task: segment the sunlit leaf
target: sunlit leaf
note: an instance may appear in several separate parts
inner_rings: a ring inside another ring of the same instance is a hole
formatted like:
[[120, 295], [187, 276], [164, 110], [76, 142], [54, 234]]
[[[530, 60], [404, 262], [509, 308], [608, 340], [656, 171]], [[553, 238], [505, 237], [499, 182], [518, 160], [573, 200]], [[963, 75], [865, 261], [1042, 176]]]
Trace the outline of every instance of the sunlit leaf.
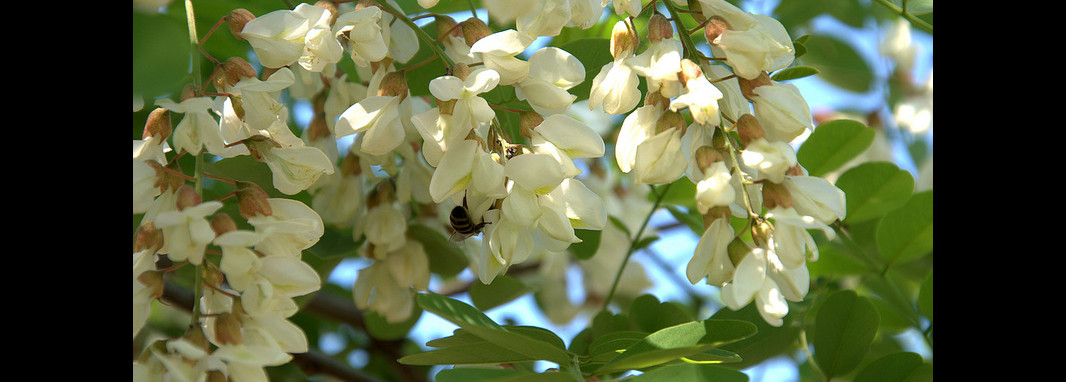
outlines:
[[879, 251], [884, 259], [888, 262], [893, 263], [910, 261], [929, 253], [933, 250], [933, 190], [914, 194], [905, 205], [889, 213], [882, 218], [877, 230], [877, 240]]
[[806, 168], [811, 176], [822, 176], [839, 168], [865, 151], [872, 143], [876, 134], [875, 130], [867, 127], [860, 122], [846, 119], [840, 119], [819, 124], [799, 148], [796, 153], [798, 161]]
[[853, 223], [880, 217], [906, 203], [913, 191], [914, 181], [910, 173], [889, 162], [867, 162], [850, 169], [843, 173], [836, 182], [836, 186], [846, 193], [847, 207], [847, 215], [844, 222]]
[[853, 290], [841, 290], [830, 295], [823, 301], [818, 310], [813, 337], [814, 355], [815, 360], [828, 379], [846, 374], [858, 366], [865, 356], [876, 334], [880, 320], [876, 307], [866, 298], [858, 295]]

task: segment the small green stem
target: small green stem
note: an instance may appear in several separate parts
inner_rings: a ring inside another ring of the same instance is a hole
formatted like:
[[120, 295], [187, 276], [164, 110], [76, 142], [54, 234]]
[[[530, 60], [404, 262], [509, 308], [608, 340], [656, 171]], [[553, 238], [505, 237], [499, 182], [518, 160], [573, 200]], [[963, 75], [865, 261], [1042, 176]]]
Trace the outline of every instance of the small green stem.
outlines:
[[450, 68], [455, 65], [454, 61], [442, 51], [440, 47], [436, 45], [436, 40], [430, 36], [409, 18], [401, 12], [392, 8], [390, 5], [383, 1], [378, 0], [377, 5], [381, 8], [409, 26], [423, 42], [428, 45], [431, 50], [445, 62], [446, 66]]
[[[195, 14], [191, 0], [185, 0], [185, 5], [190, 41], [192, 48], [192, 58], [193, 62], [192, 69], [193, 84], [198, 89], [200, 82], [199, 40], [195, 23]], [[201, 285], [202, 279], [202, 265], [197, 265], [195, 271], [194, 296], [194, 303], [190, 327], [198, 327], [200, 309], [199, 304], [202, 291]], [[194, 177], [196, 194], [202, 197], [204, 153], [202, 152], [195, 157], [195, 170]]]
[[[878, 3], [903, 17], [916, 27], [930, 34], [933, 34], [933, 26], [913, 15], [909, 13], [903, 8], [898, 7], [887, 0], [874, 0]], [[904, 0], [904, 4], [906, 4], [906, 0]]]
[[[661, 188], [661, 193], [658, 193], [655, 201], [651, 209], [643, 221], [634, 238], [631, 239], [631, 243], [615, 277], [610, 290], [604, 302], [603, 309], [606, 309], [612, 299], [624, 270], [631, 256], [635, 251], [635, 246], [639, 241], [651, 218], [651, 217], [658, 208], [669, 189], [672, 184], [668, 184]], [[649, 186], [654, 194], [656, 191], [655, 186]]]

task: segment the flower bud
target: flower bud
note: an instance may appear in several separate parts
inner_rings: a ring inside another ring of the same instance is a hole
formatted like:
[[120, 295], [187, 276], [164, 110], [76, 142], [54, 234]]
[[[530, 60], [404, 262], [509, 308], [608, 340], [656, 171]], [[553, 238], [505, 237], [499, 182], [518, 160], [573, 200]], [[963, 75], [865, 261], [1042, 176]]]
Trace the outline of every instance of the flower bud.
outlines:
[[445, 15], [437, 15], [434, 17], [436, 24], [438, 40], [443, 40], [445, 35], [451, 35], [457, 37], [464, 37], [463, 31], [460, 27], [459, 23], [455, 21], [452, 17]]
[[687, 124], [683, 115], [677, 111], [667, 110], [660, 115], [656, 125], [656, 134], [660, 133], [675, 127], [679, 129], [683, 134], [687, 127]]
[[702, 215], [704, 228], [705, 230], [710, 227], [713, 222], [718, 219], [724, 218], [728, 219], [732, 213], [730, 207], [726, 206], [716, 206], [708, 208], [707, 212]]
[[155, 250], [162, 247], [164, 242], [162, 231], [156, 228], [152, 222], [148, 222], [138, 227], [134, 237], [134, 243], [133, 252], [139, 252], [148, 249]]
[[256, 18], [251, 12], [243, 8], [239, 8], [232, 11], [224, 17], [224, 19], [228, 26], [233, 36], [239, 40], [245, 40], [240, 34], [246, 24]]
[[455, 64], [451, 69], [451, 75], [455, 76], [461, 80], [465, 81], [471, 72], [469, 66], [464, 63], [460, 62]]
[[648, 91], [645, 96], [644, 105], [656, 105], [660, 106], [660, 111], [664, 111], [668, 109], [670, 103], [670, 99], [665, 97], [659, 90], [654, 91]]
[[475, 17], [471, 17], [459, 24], [467, 46], [472, 46], [480, 39], [493, 33], [489, 27], [481, 20]]
[[741, 142], [745, 147], [750, 142], [756, 139], [764, 138], [765, 133], [756, 117], [751, 114], [743, 114], [737, 121], [735, 127]]
[[724, 159], [719, 152], [710, 146], [700, 146], [696, 151], [694, 155], [698, 168], [704, 173], [710, 165], [716, 162], [721, 161]]
[[681, 60], [681, 70], [678, 74], [678, 79], [681, 84], [687, 87], [689, 81], [703, 77], [703, 73], [699, 65], [686, 58]]
[[610, 51], [612, 56], [616, 60], [632, 55], [639, 43], [639, 39], [635, 34], [630, 26], [623, 20], [616, 23], [613, 28], [610, 43]]
[[784, 185], [771, 182], [763, 182], [762, 190], [763, 200], [763, 205], [769, 210], [777, 207], [786, 208], [790, 208], [794, 206], [790, 192]]
[[224, 213], [214, 215], [210, 223], [211, 226], [216, 235], [216, 236], [224, 234], [224, 233], [237, 230], [237, 227], [235, 222], [228, 214]]
[[533, 130], [542, 123], [543, 123], [544, 119], [540, 114], [532, 111], [525, 111], [519, 114], [519, 120], [520, 134], [528, 140], [531, 140]]
[[236, 193], [240, 215], [246, 219], [258, 216], [268, 216], [272, 215], [272, 209], [268, 201], [269, 197], [259, 186], [252, 182], [236, 181], [237, 188]]
[[[167, 170], [160, 164], [153, 160], [148, 160], [144, 162], [154, 169], [156, 173], [156, 180], [153, 186], [159, 189], [160, 192], [164, 192], [170, 189], [176, 190], [184, 184], [184, 179], [178, 175]], [[175, 161], [168, 165], [174, 172], [181, 173], [180, 167], [177, 161]]]
[[164, 293], [164, 288], [165, 284], [162, 276], [164, 272], [158, 271], [146, 271], [137, 276], [137, 280], [146, 287], [146, 289], [150, 291], [149, 295], [154, 299], [162, 297]]
[[381, 81], [380, 86], [377, 92], [377, 96], [398, 96], [401, 100], [407, 96], [408, 92], [408, 87], [406, 81], [404, 72], [400, 71], [394, 71], [387, 73]]
[[737, 77], [738, 83], [742, 93], [749, 101], [754, 97], [754, 88], [761, 86], [768, 86], [773, 84], [773, 83], [768, 74], [764, 70], [758, 77], [749, 80], [742, 77]]
[[340, 168], [342, 176], [357, 176], [361, 174], [362, 170], [360, 163], [360, 157], [353, 153], [349, 152], [342, 161]]
[[230, 312], [224, 312], [219, 314], [216, 318], [214, 327], [216, 340], [219, 345], [239, 345], [243, 343], [241, 329], [242, 325], [237, 316]]
[[733, 29], [726, 20], [719, 16], [712, 16], [705, 25], [704, 30], [705, 37], [708, 43], [714, 45], [718, 43], [717, 39], [726, 31]]
[[257, 74], [254, 68], [247, 61], [240, 57], [231, 57], [222, 63], [219, 74], [215, 81], [215, 86], [217, 90], [224, 92], [244, 78], [257, 78]]
[[176, 205], [178, 210], [180, 211], [187, 207], [198, 205], [203, 201], [201, 197], [192, 186], [184, 185], [178, 189], [176, 197]]
[[668, 39], [672, 38], [674, 32], [673, 27], [667, 19], [666, 17], [659, 13], [655, 13], [649, 18], [648, 25], [648, 38], [652, 43], [664, 39]]
[[190, 83], [185, 86], [182, 91], [180, 98], [181, 101], [184, 101], [188, 99], [193, 98], [198, 96], [198, 92], [196, 86]]
[[162, 140], [168, 138], [172, 132], [172, 124], [169, 110], [162, 108], [156, 108], [148, 115], [142, 135], [142, 139], [147, 139], [148, 137], [155, 136]]

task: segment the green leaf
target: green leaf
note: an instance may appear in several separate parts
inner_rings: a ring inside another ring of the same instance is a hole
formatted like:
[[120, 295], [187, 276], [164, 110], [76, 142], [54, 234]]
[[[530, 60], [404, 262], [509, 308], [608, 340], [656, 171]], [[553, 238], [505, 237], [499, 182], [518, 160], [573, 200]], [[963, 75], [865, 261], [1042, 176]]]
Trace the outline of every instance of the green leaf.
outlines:
[[453, 323], [486, 341], [535, 360], [546, 360], [562, 365], [568, 365], [570, 357], [567, 351], [553, 344], [510, 331], [500, 326], [474, 307], [457, 300], [441, 295], [430, 293], [419, 293], [416, 298], [417, 304], [424, 309], [441, 317]]
[[188, 78], [191, 56], [191, 45], [188, 31], [188, 27], [163, 14], [150, 14], [134, 11], [132, 20], [133, 40], [133, 66], [132, 70], [133, 94], [145, 97], [146, 108], [155, 108], [151, 104], [154, 97], [179, 92]]
[[408, 231], [412, 238], [422, 244], [429, 259], [429, 267], [431, 272], [438, 274], [445, 278], [450, 278], [456, 276], [466, 268], [468, 264], [468, 260], [459, 247], [458, 247], [440, 232], [424, 225], [416, 224], [408, 226]]
[[603, 66], [613, 61], [613, 58], [610, 53], [610, 42], [608, 38], [594, 37], [578, 39], [566, 42], [557, 47], [568, 52], [583, 63], [585, 71], [585, 81], [567, 91], [576, 96], [575, 102], [588, 99], [590, 93], [592, 81], [599, 72]]
[[549, 372], [540, 373], [524, 370], [492, 368], [483, 368], [468, 367], [464, 368], [456, 368], [443, 370], [435, 376], [437, 382], [477, 382], [481, 381], [504, 382], [574, 382], [573, 376], [567, 373], [548, 371]]
[[931, 272], [921, 285], [918, 297], [918, 311], [925, 316], [931, 321], [933, 320], [933, 273]]
[[829, 380], [846, 374], [859, 365], [865, 356], [876, 334], [880, 320], [876, 307], [867, 298], [859, 296], [852, 290], [841, 290], [829, 295], [822, 303], [818, 309], [813, 338], [814, 358], [817, 364]]
[[872, 362], [862, 369], [855, 377], [854, 382], [905, 382], [932, 381], [932, 365], [925, 363], [921, 355], [910, 352], [898, 352], [886, 355]]
[[648, 193], [646, 198], [653, 203], [666, 188], [666, 194], [661, 196], [661, 205], [677, 205], [692, 208], [696, 208], [694, 196], [696, 192], [696, 186], [687, 176], [683, 176], [669, 185], [668, 189], [664, 186], [655, 187], [653, 191]]
[[787, 68], [775, 72], [771, 79], [780, 82], [797, 79], [819, 74], [821, 72], [816, 68], [811, 66], [801, 65]]
[[803, 59], [804, 64], [817, 68], [820, 72], [818, 77], [832, 85], [851, 92], [864, 93], [870, 90], [875, 76], [867, 63], [859, 53], [850, 45], [835, 37], [815, 34], [811, 36], [805, 44], [807, 51]]
[[752, 336], [739, 341], [721, 346], [720, 349], [729, 351], [739, 355], [743, 359], [737, 363], [733, 363], [728, 366], [739, 369], [747, 368], [761, 363], [765, 360], [781, 354], [790, 349], [799, 337], [800, 327], [791, 324], [793, 320], [793, 315], [792, 311], [783, 318], [783, 324], [779, 327], [771, 326], [762, 319], [755, 304], [749, 304], [742, 309], [735, 311], [728, 309], [720, 309], [711, 316], [712, 319], [727, 319], [747, 321], [753, 323], [756, 327], [757, 332]]
[[864, 152], [872, 143], [876, 134], [875, 130], [867, 127], [860, 122], [844, 119], [827, 122], [820, 124], [801, 145], [796, 153], [798, 161], [807, 169], [810, 175], [820, 177], [837, 169]]
[[596, 252], [599, 246], [602, 234], [602, 230], [575, 229], [575, 235], [583, 242], [571, 244], [568, 249], [573, 256], [580, 260], [588, 260], [592, 258]]
[[476, 308], [485, 311], [504, 304], [513, 300], [530, 291], [532, 289], [527, 286], [516, 278], [505, 275], [499, 275], [488, 286], [478, 281], [474, 282], [469, 290], [470, 298]]
[[372, 310], [366, 310], [364, 315], [367, 331], [370, 335], [376, 338], [386, 340], [396, 340], [403, 339], [417, 323], [421, 317], [422, 311], [417, 305], [412, 305], [412, 313], [407, 320], [396, 323], [389, 323], [383, 316]]
[[836, 182], [836, 186], [846, 193], [847, 211], [846, 223], [855, 223], [880, 217], [893, 210], [905, 204], [912, 194], [914, 186], [914, 181], [910, 173], [889, 162], [867, 162], [850, 169], [843, 173]]
[[460, 344], [430, 351], [408, 355], [397, 360], [400, 364], [413, 365], [457, 365], [511, 363], [537, 361], [536, 357], [529, 356], [486, 341], [481, 341], [465, 344]]
[[933, 248], [933, 190], [914, 194], [905, 205], [889, 213], [882, 218], [878, 227], [876, 236], [879, 252], [888, 263], [900, 263], [910, 261], [932, 252]]
[[628, 348], [623, 353], [595, 371], [595, 374], [606, 374], [623, 371], [650, 367], [699, 353], [752, 336], [756, 331], [755, 325], [749, 322], [733, 320], [710, 320], [694, 321], [662, 329], [649, 335], [639, 342]]
[[693, 321], [694, 317], [680, 304], [671, 301], [661, 302], [653, 295], [649, 294], [644, 294], [634, 299], [630, 304], [629, 311], [629, 318], [631, 323], [637, 328], [642, 331], [650, 333], [669, 327], [681, 324], [686, 322]]
[[660, 381], [683, 382], [699, 382], [704, 381], [727, 382], [747, 382], [750, 378], [742, 372], [734, 369], [708, 364], [694, 364], [683, 363], [667, 366], [651, 370], [641, 375], [626, 379], [626, 381], [639, 382], [655, 382]]

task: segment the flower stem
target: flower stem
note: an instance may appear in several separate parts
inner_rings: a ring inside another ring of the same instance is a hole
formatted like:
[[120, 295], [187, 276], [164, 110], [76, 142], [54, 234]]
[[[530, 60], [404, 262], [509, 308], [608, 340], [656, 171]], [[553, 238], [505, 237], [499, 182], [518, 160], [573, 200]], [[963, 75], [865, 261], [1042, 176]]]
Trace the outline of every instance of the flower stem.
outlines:
[[652, 216], [659, 206], [672, 184], [667, 184], [661, 188], [661, 193], [656, 193], [655, 187], [650, 185], [651, 191], [657, 195], [656, 199], [651, 209], [642, 223], [635, 236], [631, 239], [631, 243], [622, 263], [617, 272], [609, 292], [604, 302], [603, 309], [606, 309], [612, 299], [624, 270], [632, 254], [634, 253], [636, 244], [638, 243]]
[[685, 26], [683, 22], [678, 15], [679, 11], [674, 5], [672, 1], [663, 1], [662, 4], [664, 4], [670, 13], [670, 19], [674, 22], [678, 37], [682, 43], [684, 51], [684, 57], [689, 58], [694, 62], [698, 64], [702, 64], [701, 59], [700, 61], [701, 54], [696, 48], [690, 36], [690, 32]]
[[401, 12], [392, 8], [391, 6], [384, 1], [378, 0], [377, 5], [383, 10], [389, 13], [412, 28], [421, 41], [430, 47], [432, 51], [443, 60], [449, 69], [455, 65], [454, 61], [443, 52], [435, 43], [435, 39], [430, 36], [409, 18]]
[[904, 8], [899, 7], [886, 0], [873, 0], [877, 3], [900, 15], [902, 17], [909, 21], [914, 26], [930, 34], [933, 34], [933, 26], [929, 24], [912, 14], [906, 11], [905, 7], [906, 1], [903, 0]]
[[[195, 22], [195, 14], [191, 0], [185, 0], [185, 6], [190, 40], [193, 50], [192, 57], [193, 63], [192, 67], [193, 75], [192, 75], [194, 87], [199, 88], [200, 84], [199, 43]], [[194, 303], [190, 328], [198, 326], [200, 309], [199, 304], [202, 291], [200, 285], [202, 281], [202, 265], [197, 265], [195, 271], [194, 296]], [[204, 160], [202, 151], [195, 157], [195, 170], [194, 177], [196, 194], [202, 197], [202, 177]]]

